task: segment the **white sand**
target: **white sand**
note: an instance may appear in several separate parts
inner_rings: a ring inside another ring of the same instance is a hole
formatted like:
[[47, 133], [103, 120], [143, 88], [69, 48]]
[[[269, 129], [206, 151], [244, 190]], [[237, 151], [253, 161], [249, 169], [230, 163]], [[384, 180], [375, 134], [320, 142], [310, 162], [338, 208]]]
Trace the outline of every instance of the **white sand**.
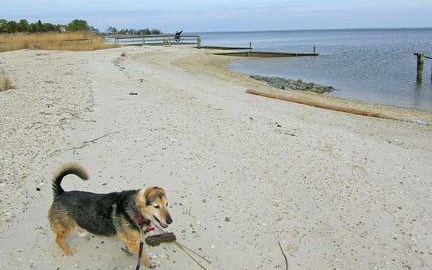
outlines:
[[[279, 240], [288, 257], [290, 269], [430, 269], [432, 265], [432, 182], [432, 128], [398, 121], [376, 119], [346, 114], [245, 94], [251, 82], [244, 77], [211, 67], [205, 51], [176, 47], [131, 47], [93, 52], [16, 51], [0, 54], [0, 67], [5, 67], [17, 88], [0, 94], [0, 212], [0, 269], [134, 269], [136, 260], [120, 251], [121, 243], [112, 239], [97, 237], [81, 238], [74, 234], [69, 241], [76, 253], [72, 258], [64, 256], [56, 244], [46, 216], [52, 200], [50, 177], [55, 168], [65, 161], [79, 161], [89, 169], [91, 180], [85, 183], [69, 175], [63, 183], [64, 188], [103, 192], [159, 185], [167, 190], [174, 222], [168, 229], [176, 234], [180, 242], [208, 258], [212, 264], [202, 263], [209, 269], [285, 269], [284, 260], [278, 246]], [[162, 269], [201, 269], [173, 244], [148, 249]], [[126, 51], [126, 57], [119, 60], [121, 51]], [[254, 87], [264, 87], [258, 81]]]

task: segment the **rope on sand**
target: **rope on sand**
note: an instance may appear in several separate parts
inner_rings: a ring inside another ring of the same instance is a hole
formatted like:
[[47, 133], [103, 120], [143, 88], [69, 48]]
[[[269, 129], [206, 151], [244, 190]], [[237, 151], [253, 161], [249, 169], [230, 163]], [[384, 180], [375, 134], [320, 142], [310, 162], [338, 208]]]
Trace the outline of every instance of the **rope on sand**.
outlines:
[[[206, 270], [206, 269], [199, 261], [194, 258], [193, 257], [193, 256], [188, 253], [183, 245], [176, 241], [173, 242], [180, 248], [180, 249], [184, 251], [184, 253], [198, 265], [204, 270]], [[202, 258], [204, 257], [199, 256]]]
[[[199, 266], [202, 268], [200, 269], [206, 270], [207, 268], [202, 265], [199, 261], [192, 256], [189, 252], [193, 253], [196, 256], [200, 258], [210, 264], [212, 262], [210, 261], [199, 254], [188, 247], [180, 243], [176, 240], [177, 241], [173, 241], [185, 254]], [[162, 232], [166, 232], [159, 226], [160, 225], [154, 224], [157, 229]]]
[[288, 270], [288, 260], [286, 255], [282, 248], [280, 241], [278, 241], [279, 247], [281, 251], [283, 256], [284, 256], [285, 262], [285, 267], [286, 265], [285, 269]]

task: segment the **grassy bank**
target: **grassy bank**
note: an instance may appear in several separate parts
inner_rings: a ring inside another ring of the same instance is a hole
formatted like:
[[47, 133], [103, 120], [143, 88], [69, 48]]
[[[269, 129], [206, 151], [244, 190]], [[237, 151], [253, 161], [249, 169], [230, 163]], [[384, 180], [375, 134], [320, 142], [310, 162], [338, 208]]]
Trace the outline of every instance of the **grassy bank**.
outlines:
[[58, 50], [83, 51], [103, 49], [115, 47], [114, 45], [107, 44], [101, 36], [88, 32], [69, 32], [65, 33], [42, 33], [30, 34], [26, 33], [14, 34], [8, 34], [0, 35], [0, 52], [24, 49], [35, 49]]

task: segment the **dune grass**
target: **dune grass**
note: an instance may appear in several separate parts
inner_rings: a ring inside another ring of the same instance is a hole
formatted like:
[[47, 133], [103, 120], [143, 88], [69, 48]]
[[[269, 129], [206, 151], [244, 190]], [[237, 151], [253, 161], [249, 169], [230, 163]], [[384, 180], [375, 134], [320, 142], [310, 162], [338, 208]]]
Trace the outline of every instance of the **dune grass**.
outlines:
[[35, 49], [58, 50], [83, 51], [92, 50], [96, 50], [116, 47], [116, 45], [106, 44], [103, 37], [89, 32], [75, 32], [59, 33], [55, 33], [39, 33], [31, 34], [27, 33], [9, 34], [0, 35], [0, 52], [5, 51], [10, 51], [24, 49]]
[[5, 71], [3, 70], [1, 70], [0, 75], [0, 91], [5, 91], [11, 89], [15, 88], [14, 87], [9, 77]]

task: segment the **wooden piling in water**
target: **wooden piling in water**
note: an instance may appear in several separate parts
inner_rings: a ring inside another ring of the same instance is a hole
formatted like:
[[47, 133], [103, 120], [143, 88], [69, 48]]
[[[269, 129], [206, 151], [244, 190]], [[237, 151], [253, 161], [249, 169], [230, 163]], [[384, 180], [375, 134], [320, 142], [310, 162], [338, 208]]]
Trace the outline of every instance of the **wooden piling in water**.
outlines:
[[[430, 56], [425, 56], [427, 55], [423, 56], [426, 58], [424, 59], [428, 59], [432, 60], [432, 57]], [[432, 82], [432, 67], [431, 69], [431, 84]]]
[[201, 44], [202, 40], [201, 40], [200, 36], [197, 36], [197, 48], [201, 48]]
[[423, 80], [423, 75], [424, 65], [425, 55], [422, 53], [415, 53], [414, 55], [418, 56], [417, 57], [417, 83], [421, 83]]

